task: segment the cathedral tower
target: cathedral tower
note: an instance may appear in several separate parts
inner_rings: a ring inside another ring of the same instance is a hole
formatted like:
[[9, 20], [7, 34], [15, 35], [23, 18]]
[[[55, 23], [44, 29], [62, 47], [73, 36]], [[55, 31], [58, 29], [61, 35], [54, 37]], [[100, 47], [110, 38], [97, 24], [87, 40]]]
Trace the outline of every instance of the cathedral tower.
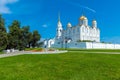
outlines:
[[97, 27], [97, 22], [98, 21], [94, 20], [92, 22], [92, 27], [95, 28]]
[[88, 25], [88, 21], [87, 17], [86, 17], [82, 15], [79, 19], [79, 24], [82, 25], [88, 26], [86, 25]]
[[62, 35], [62, 30], [63, 32], [62, 24], [60, 20], [60, 15], [58, 15], [58, 19], [57, 30], [56, 36], [58, 40]]

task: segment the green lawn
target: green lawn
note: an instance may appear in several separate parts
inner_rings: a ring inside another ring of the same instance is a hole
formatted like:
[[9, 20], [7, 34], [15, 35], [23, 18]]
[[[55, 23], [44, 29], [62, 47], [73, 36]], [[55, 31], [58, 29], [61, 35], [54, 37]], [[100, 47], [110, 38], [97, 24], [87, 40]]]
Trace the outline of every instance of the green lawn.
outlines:
[[57, 49], [62, 50], [75, 51], [83, 51], [87, 52], [85, 51], [92, 52], [120, 52], [120, 49], [73, 49], [71, 48], [67, 49], [63, 48], [59, 48]]
[[0, 54], [4, 54], [5, 53], [0, 51]]
[[70, 52], [63, 54], [58, 54], [40, 55], [25, 55], [17, 56], [6, 58], [1, 58], [0, 61], [0, 80], [120, 80], [120, 55], [116, 54], [93, 54], [92, 52], [90, 53], [83, 53], [79, 51], [75, 52]]

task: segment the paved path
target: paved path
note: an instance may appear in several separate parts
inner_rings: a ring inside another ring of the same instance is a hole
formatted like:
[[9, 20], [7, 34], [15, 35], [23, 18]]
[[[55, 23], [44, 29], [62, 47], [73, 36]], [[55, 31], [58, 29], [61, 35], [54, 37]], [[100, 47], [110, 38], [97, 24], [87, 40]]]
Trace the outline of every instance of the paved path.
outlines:
[[65, 53], [69, 51], [51, 51], [39, 52], [32, 52], [28, 51], [24, 54], [52, 54]]
[[13, 56], [21, 55], [26, 54], [54, 54], [65, 53], [69, 51], [50, 51], [40, 52], [36, 52], [24, 51], [18, 51], [20, 52], [10, 53], [0, 54], [0, 58], [8, 57]]
[[[24, 51], [18, 51], [20, 52], [10, 53], [0, 54], [0, 58], [8, 57], [13, 56], [21, 55], [26, 54], [54, 54], [65, 53], [69, 51], [52, 51], [40, 52], [34, 52], [26, 51], [22, 52]], [[105, 54], [120, 54], [120, 52], [95, 52], [81, 51], [70, 51], [69, 52], [82, 53], [92, 53]]]
[[23, 55], [25, 53], [21, 52], [16, 52], [18, 53], [8, 53], [0, 54], [0, 58], [8, 57], [12, 56]]

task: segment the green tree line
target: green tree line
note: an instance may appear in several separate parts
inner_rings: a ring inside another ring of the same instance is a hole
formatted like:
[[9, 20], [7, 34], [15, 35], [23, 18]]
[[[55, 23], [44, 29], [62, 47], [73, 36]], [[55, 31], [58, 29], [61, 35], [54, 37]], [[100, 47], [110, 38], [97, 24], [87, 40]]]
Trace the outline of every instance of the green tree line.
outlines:
[[3, 15], [0, 15], [0, 51], [4, 50], [5, 49], [14, 49], [12, 48], [16, 49], [23, 50], [26, 48], [35, 47], [39, 47], [41, 43], [39, 43], [41, 36], [37, 30], [35, 30], [32, 32], [30, 32], [30, 26], [22, 26], [21, 28], [20, 22], [18, 20], [14, 20], [8, 27], [8, 31], [6, 31], [5, 23], [5, 19], [1, 16]]

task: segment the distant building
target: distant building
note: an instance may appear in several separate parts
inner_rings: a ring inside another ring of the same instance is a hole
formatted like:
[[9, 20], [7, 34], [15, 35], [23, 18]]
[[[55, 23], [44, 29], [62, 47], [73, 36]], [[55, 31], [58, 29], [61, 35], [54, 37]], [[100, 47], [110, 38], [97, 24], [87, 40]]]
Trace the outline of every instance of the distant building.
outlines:
[[95, 20], [92, 21], [92, 26], [90, 26], [88, 25], [88, 21], [87, 16], [86, 18], [83, 14], [79, 19], [78, 24], [76, 26], [72, 26], [72, 24], [70, 23], [67, 24], [67, 28], [65, 29], [63, 29], [62, 24], [60, 20], [60, 15], [59, 17], [57, 25], [56, 34], [55, 38], [47, 40], [45, 40], [44, 45], [44, 47], [48, 47], [48, 48], [52, 47], [59, 48], [79, 48], [94, 49], [120, 49], [120, 45], [118, 44], [112, 44], [104, 43], [100, 43], [100, 30], [97, 26], [97, 21]]

